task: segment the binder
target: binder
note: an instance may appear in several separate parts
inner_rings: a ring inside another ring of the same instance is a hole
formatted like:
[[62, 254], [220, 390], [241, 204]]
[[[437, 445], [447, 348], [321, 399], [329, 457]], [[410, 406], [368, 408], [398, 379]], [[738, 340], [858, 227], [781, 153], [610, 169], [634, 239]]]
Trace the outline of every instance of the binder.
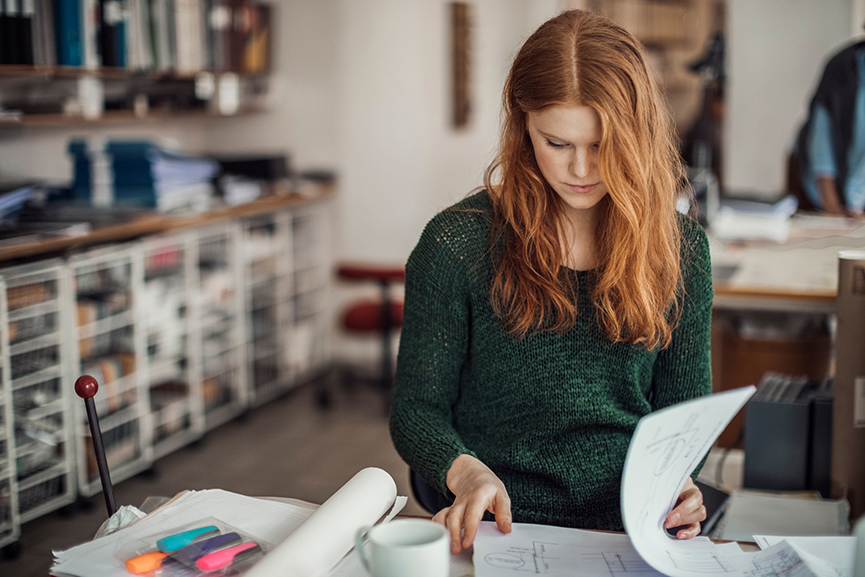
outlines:
[[0, 19], [0, 44], [2, 44], [0, 51], [2, 55], [2, 64], [20, 64], [20, 46], [19, 42], [20, 26], [20, 0], [0, 0], [4, 6], [3, 16]]
[[34, 65], [34, 41], [33, 26], [35, 6], [35, 0], [19, 0], [18, 37], [18, 64], [27, 65]]
[[9, 64], [8, 60], [9, 58], [8, 53], [10, 49], [8, 45], [11, 38], [11, 32], [9, 28], [8, 18], [6, 14], [6, 0], [0, 0], [0, 64]]
[[82, 17], [81, 3], [77, 1], [61, 0], [54, 0], [54, 11], [56, 38], [57, 64], [64, 66], [83, 66]]
[[57, 64], [57, 53], [53, 0], [36, 0], [34, 10], [33, 28], [34, 42], [34, 64], [45, 66], [53, 66]]

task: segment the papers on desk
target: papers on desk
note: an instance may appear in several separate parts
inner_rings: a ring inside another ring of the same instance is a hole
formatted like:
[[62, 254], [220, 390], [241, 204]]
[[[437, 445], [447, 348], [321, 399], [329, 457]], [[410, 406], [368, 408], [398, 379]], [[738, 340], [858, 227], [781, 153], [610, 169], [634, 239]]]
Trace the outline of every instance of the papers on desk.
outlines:
[[785, 541], [809, 555], [830, 561], [842, 575], [852, 575], [856, 549], [856, 536], [781, 536], [755, 535], [755, 540], [762, 549], [767, 549]]
[[849, 504], [846, 500], [830, 500], [800, 499], [743, 492], [734, 492], [730, 496], [726, 512], [712, 537], [727, 540], [752, 541], [755, 534], [796, 535], [820, 536], [825, 535], [847, 535], [851, 531], [848, 520], [850, 511]]
[[772, 205], [742, 201], [736, 202], [728, 202], [721, 206], [711, 225], [712, 235], [720, 239], [727, 240], [765, 239], [780, 243], [785, 242], [790, 234], [790, 218], [797, 208], [798, 203], [795, 197], [788, 196]]
[[[396, 485], [387, 473], [379, 469], [363, 469], [320, 507], [310, 504], [248, 497], [216, 489], [186, 492], [139, 521], [112, 534], [61, 552], [56, 552], [52, 575], [82, 577], [128, 577], [123, 561], [116, 556], [125, 544], [139, 540], [147, 540], [150, 536], [195, 523], [203, 519], [214, 518], [247, 534], [257, 541], [277, 546], [246, 575], [312, 576], [328, 574], [352, 547], [355, 532], [362, 526], [388, 521], [402, 509], [406, 501], [406, 497], [396, 497]], [[277, 572], [271, 571], [274, 563], [280, 565]], [[286, 563], [286, 555], [295, 555]]]

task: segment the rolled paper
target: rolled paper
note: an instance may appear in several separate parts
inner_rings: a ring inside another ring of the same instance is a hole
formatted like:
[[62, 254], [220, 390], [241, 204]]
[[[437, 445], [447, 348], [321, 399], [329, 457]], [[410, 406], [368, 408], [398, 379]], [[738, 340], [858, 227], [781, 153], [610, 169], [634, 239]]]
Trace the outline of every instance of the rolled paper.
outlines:
[[376, 523], [392, 506], [396, 498], [397, 490], [395, 483], [388, 473], [378, 468], [366, 468], [359, 472], [335, 493], [292, 533], [246, 573], [246, 577], [317, 577], [330, 571], [353, 547], [355, 534], [359, 528]]

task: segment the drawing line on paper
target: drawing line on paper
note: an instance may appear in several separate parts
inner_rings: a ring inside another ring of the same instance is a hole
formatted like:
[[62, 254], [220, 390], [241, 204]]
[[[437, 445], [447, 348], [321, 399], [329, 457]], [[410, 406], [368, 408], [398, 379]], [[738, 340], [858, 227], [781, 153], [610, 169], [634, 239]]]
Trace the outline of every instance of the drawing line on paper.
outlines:
[[504, 552], [495, 552], [487, 554], [484, 559], [487, 564], [498, 569], [508, 569], [518, 572], [524, 572], [538, 574], [546, 574], [549, 568], [548, 561], [558, 559], [550, 555], [552, 548], [557, 547], [558, 543], [552, 543], [533, 541], [531, 548], [511, 547]]
[[635, 552], [602, 552], [594, 553], [584, 554], [584, 558], [588, 560], [592, 559], [602, 561], [605, 563], [612, 577], [616, 577], [620, 575], [656, 573], [654, 569], [647, 563]]
[[736, 568], [727, 560], [719, 558], [716, 554], [701, 554], [697, 556], [692, 556], [687, 554], [681, 555], [675, 555], [670, 551], [666, 551], [672, 565], [679, 569], [704, 573], [712, 573], [719, 574], [736, 572]]

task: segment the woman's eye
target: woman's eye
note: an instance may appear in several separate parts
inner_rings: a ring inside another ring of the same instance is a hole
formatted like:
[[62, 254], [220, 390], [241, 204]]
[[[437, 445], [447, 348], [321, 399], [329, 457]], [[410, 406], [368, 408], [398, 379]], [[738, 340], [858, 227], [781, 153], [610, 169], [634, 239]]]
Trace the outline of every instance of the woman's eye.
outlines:
[[593, 144], [592, 145], [592, 149], [595, 151], [599, 151], [600, 145], [600, 143], [595, 143]]
[[551, 147], [557, 149], [559, 149], [564, 148], [565, 144], [560, 144], [553, 142], [548, 139], [546, 139], [546, 144]]

